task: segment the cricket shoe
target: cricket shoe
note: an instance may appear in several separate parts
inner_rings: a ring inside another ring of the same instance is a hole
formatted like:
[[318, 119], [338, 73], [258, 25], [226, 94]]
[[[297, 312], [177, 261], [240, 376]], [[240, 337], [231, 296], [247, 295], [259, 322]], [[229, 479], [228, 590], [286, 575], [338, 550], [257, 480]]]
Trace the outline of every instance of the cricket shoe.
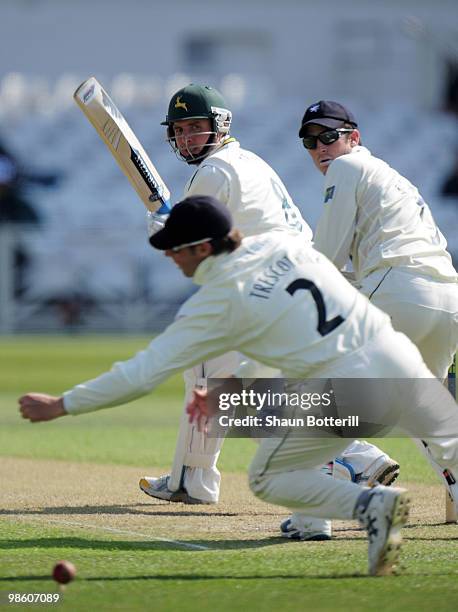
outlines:
[[410, 501], [406, 490], [401, 488], [389, 488], [377, 486], [371, 489], [366, 489], [359, 498], [355, 511], [355, 515], [362, 527], [366, 529], [369, 541], [368, 552], [369, 572], [370, 576], [383, 576], [392, 574], [398, 561], [402, 539], [400, 530], [407, 522]]
[[390, 486], [398, 478], [400, 471], [400, 466], [395, 460], [391, 459], [387, 454], [382, 455], [363, 472], [357, 475], [356, 483], [373, 487], [379, 484], [386, 486]]
[[318, 518], [314, 518], [297, 513], [282, 522], [280, 526], [281, 536], [292, 540], [303, 541], [322, 541], [331, 540], [332, 534], [332, 530], [331, 521]]
[[186, 504], [215, 504], [215, 501], [207, 501], [195, 498], [189, 495], [185, 488], [181, 488], [176, 491], [173, 491], [168, 488], [169, 475], [165, 475], [160, 477], [144, 477], [140, 479], [139, 484], [140, 489], [149, 496], [159, 499], [171, 502], [180, 502]]
[[351, 463], [348, 459], [341, 457], [335, 459], [333, 463], [333, 476], [338, 479], [343, 480], [349, 480], [360, 485], [372, 487], [381, 484], [385, 486], [389, 486], [398, 478], [400, 471], [400, 465], [386, 454], [382, 454], [374, 461], [361, 473], [356, 473]]

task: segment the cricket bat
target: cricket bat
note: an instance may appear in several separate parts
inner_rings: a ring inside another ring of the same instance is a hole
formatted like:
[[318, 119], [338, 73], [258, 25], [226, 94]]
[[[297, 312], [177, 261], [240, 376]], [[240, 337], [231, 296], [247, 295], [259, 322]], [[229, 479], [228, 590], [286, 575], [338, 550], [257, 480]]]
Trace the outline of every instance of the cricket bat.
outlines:
[[[450, 495], [447, 489], [445, 492], [445, 523], [456, 523], [458, 520], [458, 518], [454, 502], [450, 496]], [[457, 355], [455, 354], [454, 360], [449, 370], [448, 377], [448, 388], [450, 392], [456, 401], [458, 401], [457, 389], [456, 384], [456, 369]]]
[[170, 206], [170, 192], [141, 144], [123, 116], [113, 101], [95, 77], [91, 77], [80, 85], [74, 93], [73, 98], [87, 118], [92, 124], [129, 180], [146, 207], [150, 212], [169, 212]]

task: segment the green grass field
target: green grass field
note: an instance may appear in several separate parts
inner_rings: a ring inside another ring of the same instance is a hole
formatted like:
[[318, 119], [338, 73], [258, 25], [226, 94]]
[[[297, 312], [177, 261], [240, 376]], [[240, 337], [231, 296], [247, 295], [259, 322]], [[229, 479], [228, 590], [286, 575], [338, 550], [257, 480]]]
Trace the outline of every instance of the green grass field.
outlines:
[[[146, 473], [159, 474], [170, 464], [182, 402], [181, 377], [173, 378], [150, 395], [125, 406], [53, 422], [33, 425], [20, 419], [16, 405], [18, 396], [32, 390], [58, 394], [76, 383], [101, 373], [114, 361], [128, 357], [148, 342], [145, 338], [77, 337], [45, 337], [0, 339], [0, 453], [1, 457], [0, 602], [7, 604], [7, 593], [58, 593], [62, 599], [57, 610], [240, 610], [244, 609], [323, 610], [455, 610], [458, 593], [458, 527], [442, 525], [443, 493], [429, 468], [409, 440], [379, 440], [379, 445], [402, 462], [401, 483], [412, 490], [412, 520], [405, 530], [401, 575], [374, 579], [366, 577], [366, 535], [351, 523], [336, 522], [333, 542], [293, 543], [277, 538], [278, 524], [288, 511], [257, 501], [247, 490], [245, 471], [256, 446], [248, 440], [227, 439], [219, 463], [223, 476], [222, 500], [217, 506], [186, 506], [153, 501], [137, 489], [138, 478]], [[77, 579], [60, 592], [50, 577], [51, 567], [60, 559], [72, 560], [78, 571]], [[28, 609], [20, 604], [10, 604], [11, 609]], [[47, 609], [50, 604], [36, 604]]]

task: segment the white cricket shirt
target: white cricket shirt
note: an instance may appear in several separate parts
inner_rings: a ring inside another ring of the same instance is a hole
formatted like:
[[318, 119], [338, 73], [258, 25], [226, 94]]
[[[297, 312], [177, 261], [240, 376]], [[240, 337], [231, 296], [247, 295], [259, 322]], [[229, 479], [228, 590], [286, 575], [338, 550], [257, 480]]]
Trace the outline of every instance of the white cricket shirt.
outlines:
[[372, 156], [369, 150], [361, 146], [353, 147], [351, 153], [339, 157], [332, 161], [325, 176], [324, 193], [324, 211], [319, 220], [314, 237], [315, 248], [326, 255], [341, 270], [351, 257], [356, 280], [359, 281], [375, 270], [392, 266], [402, 266], [417, 274], [429, 276], [437, 280], [448, 282], [456, 281], [457, 276], [446, 248], [447, 242], [436, 225], [429, 209], [415, 186], [382, 160]]
[[233, 216], [234, 226], [246, 236], [257, 235], [271, 230], [284, 228], [302, 232], [305, 239], [312, 241], [312, 231], [303, 218], [280, 178], [268, 164], [255, 154], [240, 147], [239, 142], [232, 140], [203, 160], [194, 174], [185, 186], [184, 197], [192, 195], [206, 195], [215, 197], [229, 208]]
[[202, 287], [181, 307], [177, 319], [145, 349], [127, 361], [115, 363], [110, 371], [92, 380], [76, 386], [64, 394], [64, 404], [67, 411], [75, 414], [124, 403], [147, 393], [171, 375], [217, 355], [236, 350], [268, 366], [281, 369], [286, 378], [302, 378], [310, 376], [322, 366], [362, 347], [389, 323], [389, 318], [352, 287], [326, 258], [304, 242], [302, 235], [285, 231], [272, 231], [262, 235], [245, 239], [240, 247], [232, 253], [209, 257], [198, 266], [193, 280]]

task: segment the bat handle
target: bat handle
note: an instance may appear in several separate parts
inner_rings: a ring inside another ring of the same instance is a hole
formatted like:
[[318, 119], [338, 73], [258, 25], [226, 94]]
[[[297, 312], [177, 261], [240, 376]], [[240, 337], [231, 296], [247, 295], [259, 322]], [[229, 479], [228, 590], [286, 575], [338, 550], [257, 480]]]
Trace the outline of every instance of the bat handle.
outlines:
[[162, 200], [158, 200], [161, 202], [161, 206], [158, 210], [154, 211], [158, 214], [162, 215], [166, 215], [170, 214], [171, 210], [171, 207], [170, 200], [166, 200], [160, 199]]
[[149, 202], [146, 206], [151, 214], [166, 215], [170, 214], [171, 209], [171, 205], [170, 200], [165, 200], [162, 195], [149, 195]]

